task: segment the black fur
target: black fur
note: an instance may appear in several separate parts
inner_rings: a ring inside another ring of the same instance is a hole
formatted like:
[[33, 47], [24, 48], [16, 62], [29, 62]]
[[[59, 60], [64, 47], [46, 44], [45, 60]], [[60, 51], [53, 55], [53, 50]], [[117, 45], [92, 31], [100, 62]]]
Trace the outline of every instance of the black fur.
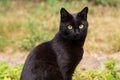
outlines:
[[[30, 53], [29, 56], [28, 56], [23, 69], [20, 80], [72, 80], [72, 76], [74, 72], [75, 68], [82, 58], [84, 50], [83, 51], [83, 47], [85, 40], [85, 39], [87, 35], [88, 24], [87, 19], [88, 7], [85, 7], [83, 10], [78, 13], [74, 14], [71, 14], [68, 12], [63, 8], [62, 7], [60, 12], [61, 16], [61, 19], [60, 24], [59, 31], [51, 41], [43, 43], [34, 48]], [[69, 30], [67, 27], [68, 25], [72, 25], [73, 27], [73, 29]], [[84, 28], [82, 29], [77, 28], [82, 24], [83, 26], [84, 24]]]

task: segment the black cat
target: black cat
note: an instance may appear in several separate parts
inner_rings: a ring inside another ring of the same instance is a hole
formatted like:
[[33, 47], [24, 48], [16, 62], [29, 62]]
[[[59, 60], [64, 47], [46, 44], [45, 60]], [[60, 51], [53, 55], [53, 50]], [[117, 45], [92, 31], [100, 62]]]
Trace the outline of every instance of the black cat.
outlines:
[[83, 53], [84, 52], [83, 47], [85, 41], [86, 35], [87, 37], [88, 24], [87, 19], [88, 7], [85, 7], [83, 10], [78, 13], [74, 14], [71, 14], [68, 12], [63, 8], [62, 7], [60, 12], [61, 16], [61, 19], [60, 24], [59, 31], [52, 40], [41, 44], [34, 48], [30, 53], [25, 63], [21, 76], [20, 80], [72, 80], [72, 76], [77, 65], [80, 61], [82, 59]]

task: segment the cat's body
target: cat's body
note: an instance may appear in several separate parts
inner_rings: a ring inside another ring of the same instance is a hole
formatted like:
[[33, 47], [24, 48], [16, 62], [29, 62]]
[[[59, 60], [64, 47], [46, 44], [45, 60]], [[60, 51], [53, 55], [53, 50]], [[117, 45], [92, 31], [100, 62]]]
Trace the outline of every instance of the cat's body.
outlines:
[[[72, 76], [74, 72], [75, 68], [82, 58], [83, 54], [83, 47], [87, 33], [88, 24], [87, 21], [87, 17], [88, 9], [86, 6], [80, 13], [74, 14], [69, 14], [63, 7], [61, 10], [61, 16], [60, 29], [58, 33], [56, 35], [51, 41], [43, 43], [40, 45], [39, 45], [32, 50], [27, 59], [24, 66], [20, 80], [72, 80]], [[80, 24], [84, 25], [83, 30], [82, 28], [78, 30], [79, 25], [82, 25]], [[73, 29], [67, 29], [68, 24], [69, 25], [72, 25]]]

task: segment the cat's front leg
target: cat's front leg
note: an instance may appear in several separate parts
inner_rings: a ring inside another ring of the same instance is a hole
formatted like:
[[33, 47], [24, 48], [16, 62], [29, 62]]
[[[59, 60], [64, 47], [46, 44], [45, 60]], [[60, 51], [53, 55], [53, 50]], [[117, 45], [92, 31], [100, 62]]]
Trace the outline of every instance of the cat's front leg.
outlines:
[[63, 73], [62, 74], [62, 75], [64, 79], [65, 80], [72, 80], [72, 74], [65, 72]]
[[64, 80], [72, 80], [72, 76], [70, 75], [68, 75], [64, 77]]
[[63, 80], [72, 80], [72, 77], [67, 77]]

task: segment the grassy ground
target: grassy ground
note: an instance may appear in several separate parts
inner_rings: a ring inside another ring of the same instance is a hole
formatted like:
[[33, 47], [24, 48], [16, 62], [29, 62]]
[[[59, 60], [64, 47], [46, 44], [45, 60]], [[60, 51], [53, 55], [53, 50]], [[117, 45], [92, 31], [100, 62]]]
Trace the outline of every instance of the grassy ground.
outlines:
[[[120, 80], [120, 73], [117, 72], [117, 70], [116, 66], [115, 61], [112, 60], [110, 61], [105, 62], [105, 67], [106, 65], [105, 69], [102, 69], [100, 68], [95, 71], [96, 70], [91, 70], [84, 72], [86, 71], [79, 71], [79, 67], [77, 67], [75, 72], [73, 76], [73, 80]], [[0, 80], [19, 80], [22, 67], [24, 66], [22, 65], [12, 67], [7, 64], [8, 63], [2, 62], [0, 64]]]
[[28, 51], [35, 46], [35, 45], [44, 41], [47, 41], [53, 38], [53, 37], [58, 30], [59, 24], [60, 14], [59, 16], [59, 11], [61, 7], [65, 7], [69, 12], [76, 12], [80, 11], [83, 7], [88, 6], [89, 8], [88, 20], [89, 22], [89, 30], [87, 40], [85, 46], [85, 51], [89, 53], [90, 52], [100, 53], [101, 52], [108, 53], [112, 53], [120, 51], [120, 44], [118, 44], [120, 40], [120, 33], [119, 29], [120, 19], [119, 20], [120, 16], [119, 14], [120, 12], [119, 8], [113, 7], [105, 7], [100, 5], [96, 6], [91, 4], [93, 3], [89, 3], [89, 4], [83, 1], [81, 2], [77, 1], [69, 2], [70, 3], [60, 2], [56, 4], [48, 2], [50, 3], [40, 2], [41, 3], [33, 2], [26, 2], [20, 1], [22, 2], [17, 2], [13, 1], [12, 3], [8, 3], [8, 5], [3, 7], [1, 4], [0, 11], [0, 51], [6, 52], [6, 50], [6, 49], [10, 51], [7, 51], [8, 52], [22, 51]]

